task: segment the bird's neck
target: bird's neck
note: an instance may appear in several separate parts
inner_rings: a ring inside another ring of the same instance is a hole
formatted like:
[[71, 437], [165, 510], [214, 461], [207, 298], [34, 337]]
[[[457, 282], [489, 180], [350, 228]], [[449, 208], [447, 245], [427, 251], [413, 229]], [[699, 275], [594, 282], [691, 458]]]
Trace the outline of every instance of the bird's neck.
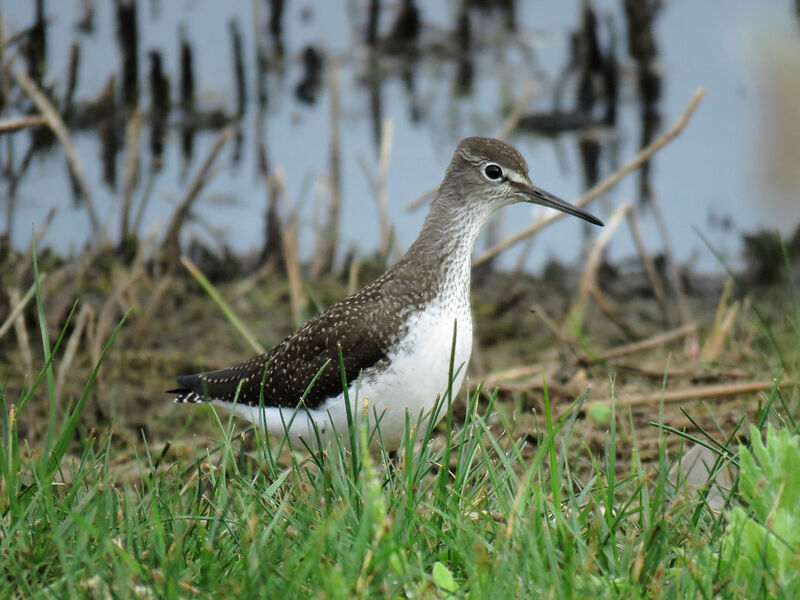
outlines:
[[436, 294], [443, 288], [450, 289], [462, 296], [468, 298], [470, 281], [472, 250], [477, 237], [488, 218], [491, 211], [486, 203], [471, 201], [464, 198], [444, 197], [440, 195], [434, 199], [419, 236], [409, 249], [401, 263], [418, 273], [425, 273], [431, 284], [437, 288]]

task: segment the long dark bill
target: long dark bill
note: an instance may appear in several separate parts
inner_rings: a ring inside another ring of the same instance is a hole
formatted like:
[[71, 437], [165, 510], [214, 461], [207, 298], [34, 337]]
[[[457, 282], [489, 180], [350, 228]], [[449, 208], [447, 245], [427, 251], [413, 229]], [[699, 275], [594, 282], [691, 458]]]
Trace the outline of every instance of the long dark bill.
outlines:
[[529, 198], [529, 202], [539, 204], [546, 207], [553, 208], [562, 212], [578, 217], [598, 226], [603, 226], [603, 222], [591, 214], [573, 205], [542, 189], [535, 186], [520, 186], [519, 191]]

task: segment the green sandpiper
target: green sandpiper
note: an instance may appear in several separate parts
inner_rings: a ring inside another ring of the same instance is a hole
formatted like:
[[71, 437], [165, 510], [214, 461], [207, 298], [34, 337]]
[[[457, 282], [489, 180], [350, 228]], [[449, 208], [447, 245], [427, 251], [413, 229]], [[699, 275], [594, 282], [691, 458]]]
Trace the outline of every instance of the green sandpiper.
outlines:
[[[314, 445], [317, 430], [324, 438], [336, 433], [346, 444], [348, 424], [338, 347], [342, 355], [352, 414], [359, 415], [365, 403], [369, 429], [379, 420], [380, 436], [387, 450], [397, 449], [404, 436], [407, 414], [412, 425], [431, 410], [448, 389], [452, 349], [455, 371], [451, 389], [455, 395], [463, 382], [472, 347], [472, 320], [470, 304], [471, 253], [479, 232], [494, 210], [513, 203], [528, 202], [556, 209], [601, 226], [601, 220], [532, 184], [525, 160], [515, 148], [497, 139], [470, 136], [459, 143], [423, 224], [421, 232], [402, 259], [375, 281], [325, 310], [266, 353], [226, 369], [179, 377], [174, 400], [180, 403], [211, 402], [279, 436], [286, 434], [295, 445], [302, 439]], [[299, 401], [316, 375], [316, 380], [301, 405]]]

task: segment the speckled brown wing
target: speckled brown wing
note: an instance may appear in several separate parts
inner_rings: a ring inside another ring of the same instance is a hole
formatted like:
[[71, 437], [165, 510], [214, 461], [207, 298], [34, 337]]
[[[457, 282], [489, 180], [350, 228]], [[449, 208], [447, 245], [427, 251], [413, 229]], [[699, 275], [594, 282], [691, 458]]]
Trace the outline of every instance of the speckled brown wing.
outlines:
[[336, 345], [341, 344], [346, 378], [348, 385], [363, 371], [381, 365], [400, 334], [402, 315], [394, 309], [393, 295], [387, 292], [378, 280], [372, 285], [334, 305], [310, 321], [267, 353], [227, 369], [179, 377], [178, 382], [182, 387], [170, 392], [176, 394], [175, 402], [202, 402], [213, 400], [233, 401], [241, 381], [237, 403], [259, 405], [263, 386], [263, 402], [265, 406], [295, 407], [317, 373], [322, 371], [306, 398], [306, 405], [312, 409], [342, 392], [341, 373]]

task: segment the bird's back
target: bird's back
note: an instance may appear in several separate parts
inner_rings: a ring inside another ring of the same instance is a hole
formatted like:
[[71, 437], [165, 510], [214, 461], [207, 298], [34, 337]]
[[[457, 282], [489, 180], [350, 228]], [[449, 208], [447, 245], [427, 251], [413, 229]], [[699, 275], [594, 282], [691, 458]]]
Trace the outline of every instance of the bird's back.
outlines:
[[367, 369], [380, 368], [403, 335], [408, 316], [422, 308], [431, 291], [431, 287], [411, 288], [402, 276], [391, 276], [393, 270], [403, 270], [399, 265], [355, 294], [336, 303], [312, 319], [268, 352], [226, 369], [178, 377], [179, 389], [174, 390], [176, 402], [189, 403], [217, 400], [242, 404], [294, 408], [306, 392], [305, 405], [312, 409], [343, 392], [339, 351], [340, 346], [346, 380], [349, 384]]

